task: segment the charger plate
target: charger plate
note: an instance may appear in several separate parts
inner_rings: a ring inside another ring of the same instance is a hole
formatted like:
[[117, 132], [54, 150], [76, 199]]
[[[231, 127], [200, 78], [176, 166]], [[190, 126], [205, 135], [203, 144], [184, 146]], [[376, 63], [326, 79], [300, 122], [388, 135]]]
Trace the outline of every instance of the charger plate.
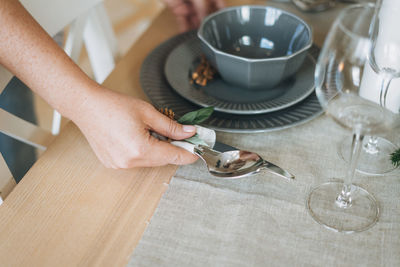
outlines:
[[166, 61], [164, 72], [168, 82], [177, 93], [186, 99], [202, 107], [212, 106], [218, 111], [234, 114], [252, 115], [280, 110], [293, 105], [303, 100], [314, 91], [314, 76], [316, 60], [319, 52], [318, 48], [314, 46], [310, 49], [303, 64], [297, 73], [274, 88], [265, 90], [250, 90], [241, 88], [225, 82], [218, 74], [204, 87], [190, 83], [190, 76], [199, 64], [202, 53], [200, 41], [195, 34], [192, 38], [177, 46], [169, 55]]
[[[262, 114], [250, 115], [246, 115], [232, 114], [220, 112], [214, 112], [211, 118], [201, 125], [215, 130], [227, 132], [245, 133], [264, 132], [280, 130], [298, 125], [307, 122], [323, 113], [322, 109], [314, 92], [302, 101], [290, 107], [277, 111]], [[167, 58], [173, 49], [185, 42], [193, 38], [196, 32], [187, 32], [176, 36], [166, 41], [153, 50], [147, 57], [142, 65], [140, 76], [141, 85], [145, 93], [154, 105], [158, 108], [169, 108], [173, 110], [178, 118], [186, 113], [200, 108], [200, 106], [194, 104], [177, 94], [168, 83], [164, 74], [164, 66]]]

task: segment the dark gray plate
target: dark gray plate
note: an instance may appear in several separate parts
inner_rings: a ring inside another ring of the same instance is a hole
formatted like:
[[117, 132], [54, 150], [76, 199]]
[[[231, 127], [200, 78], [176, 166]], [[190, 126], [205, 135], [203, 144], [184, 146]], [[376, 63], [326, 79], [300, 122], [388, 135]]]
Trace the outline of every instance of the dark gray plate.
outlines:
[[218, 111], [234, 114], [257, 114], [270, 112], [280, 110], [295, 104], [303, 100], [314, 91], [314, 73], [316, 61], [316, 57], [319, 51], [316, 47], [311, 48], [302, 66], [294, 76], [272, 89], [262, 90], [255, 90], [243, 89], [227, 83], [218, 75], [204, 87], [194, 85], [190, 83], [190, 74], [196, 67], [202, 54], [201, 45], [200, 41], [194, 34], [193, 38], [186, 41], [174, 49], [167, 58], [165, 66], [165, 75], [169, 83], [175, 91], [183, 97], [192, 102], [203, 107], [212, 106]]
[[[322, 114], [322, 110], [316, 97], [315, 92], [302, 101], [292, 106], [282, 110], [263, 114], [253, 115], [241, 115], [218, 112], [214, 112], [212, 117], [206, 122], [202, 125], [219, 131], [247, 133], [254, 132], [263, 132], [279, 130], [295, 126], [306, 122]], [[166, 59], [172, 50], [184, 42], [193, 38], [194, 32], [188, 32], [174, 37], [161, 44], [148, 55], [142, 66], [140, 79], [142, 88], [154, 105], [158, 108], [171, 108], [176, 114], [179, 117], [188, 112], [198, 109], [200, 107], [183, 98], [174, 91], [168, 83], [164, 75], [164, 67]]]

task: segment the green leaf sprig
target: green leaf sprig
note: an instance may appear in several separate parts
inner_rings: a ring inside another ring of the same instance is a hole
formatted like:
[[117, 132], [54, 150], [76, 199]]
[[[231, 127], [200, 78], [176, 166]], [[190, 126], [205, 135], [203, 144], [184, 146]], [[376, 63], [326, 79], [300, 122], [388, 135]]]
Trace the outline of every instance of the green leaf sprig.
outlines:
[[[187, 113], [177, 120], [179, 123], [188, 125], [192, 125], [199, 124], [207, 120], [212, 114], [214, 110], [214, 107], [205, 107], [207, 108], [202, 108], [198, 110]], [[206, 142], [199, 137], [200, 136], [196, 133], [195, 135], [189, 138], [185, 139], [184, 140], [195, 145], [203, 145], [208, 146]]]
[[398, 149], [394, 152], [391, 154], [390, 158], [393, 165], [393, 166], [398, 167], [400, 166], [400, 148]]
[[209, 118], [213, 112], [214, 111], [214, 107], [205, 107], [207, 108], [202, 108], [198, 110], [187, 113], [178, 119], [178, 123], [192, 125], [199, 124], [203, 122]]

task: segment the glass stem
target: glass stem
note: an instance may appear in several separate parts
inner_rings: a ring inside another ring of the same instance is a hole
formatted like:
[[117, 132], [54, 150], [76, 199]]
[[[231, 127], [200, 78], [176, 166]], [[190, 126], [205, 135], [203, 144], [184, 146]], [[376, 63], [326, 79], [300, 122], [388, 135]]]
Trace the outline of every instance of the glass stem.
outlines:
[[[393, 78], [389, 75], [385, 75], [382, 79], [381, 83], [380, 94], [380, 106], [382, 107], [386, 107], [386, 103], [387, 95], [390, 84]], [[367, 144], [364, 145], [364, 150], [369, 154], [376, 154], [379, 152], [378, 141], [378, 137], [374, 136], [370, 136], [368, 140]]]
[[349, 208], [352, 204], [352, 194], [351, 196], [352, 181], [354, 176], [362, 146], [363, 140], [365, 136], [358, 133], [354, 133], [353, 135], [351, 151], [350, 160], [350, 164], [348, 167], [347, 171], [342, 190], [336, 199], [336, 204], [341, 208]]
[[392, 80], [392, 77], [389, 75], [385, 75], [382, 79], [381, 85], [380, 96], [380, 106], [382, 107], [386, 107], [386, 100], [389, 87]]

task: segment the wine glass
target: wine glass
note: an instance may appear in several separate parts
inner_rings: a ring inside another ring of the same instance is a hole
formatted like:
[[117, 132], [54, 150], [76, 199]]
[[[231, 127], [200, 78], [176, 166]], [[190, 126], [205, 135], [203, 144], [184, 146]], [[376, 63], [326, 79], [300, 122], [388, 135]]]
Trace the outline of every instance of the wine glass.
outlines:
[[[362, 145], [362, 150], [360, 154], [359, 162], [356, 168], [358, 172], [368, 175], [383, 175], [392, 171], [398, 168], [394, 165], [393, 165], [390, 158], [392, 153], [398, 148], [388, 140], [382, 137], [374, 136], [366, 136]], [[350, 146], [351, 140], [346, 137], [339, 145], [338, 152], [340, 157], [347, 163], [349, 162]]]
[[[367, 98], [389, 108], [394, 112], [398, 112], [400, 104], [398, 98], [399, 91], [391, 90], [392, 95], [388, 95], [389, 89], [393, 79], [400, 77], [400, 32], [394, 25], [400, 25], [400, 18], [398, 15], [400, 11], [400, 1], [386, 1], [378, 0], [371, 29], [371, 37], [372, 43], [369, 60], [369, 64], [364, 71], [368, 77], [363, 82], [362, 87], [375, 87], [375, 90], [371, 90], [364, 96]], [[390, 154], [396, 150], [396, 146], [389, 141], [381, 137], [373, 136], [369, 136], [365, 140], [357, 168], [357, 170], [365, 174], [380, 175], [390, 172], [396, 168], [390, 161]], [[340, 144], [339, 153], [344, 160], [348, 162], [349, 148], [349, 140], [345, 140]], [[400, 87], [400, 79], [393, 81], [397, 84], [390, 87]]]
[[363, 139], [366, 134], [374, 134], [384, 131], [388, 131], [397, 125], [398, 116], [388, 109], [364, 97], [372, 89], [368, 86], [361, 91], [361, 85], [365, 76], [365, 68], [368, 64], [369, 55], [372, 44], [370, 37], [371, 26], [374, 16], [375, 6], [371, 4], [361, 4], [348, 7], [341, 12], [332, 27], [323, 46], [317, 64], [315, 74], [316, 94], [327, 115], [344, 128], [351, 129], [353, 133], [350, 161], [346, 173], [344, 182], [336, 180], [327, 182], [312, 189], [306, 200], [307, 209], [314, 220], [328, 228], [336, 231], [348, 233], [363, 231], [371, 227], [377, 222], [379, 214], [379, 207], [375, 198], [365, 189], [352, 183], [360, 152]]

